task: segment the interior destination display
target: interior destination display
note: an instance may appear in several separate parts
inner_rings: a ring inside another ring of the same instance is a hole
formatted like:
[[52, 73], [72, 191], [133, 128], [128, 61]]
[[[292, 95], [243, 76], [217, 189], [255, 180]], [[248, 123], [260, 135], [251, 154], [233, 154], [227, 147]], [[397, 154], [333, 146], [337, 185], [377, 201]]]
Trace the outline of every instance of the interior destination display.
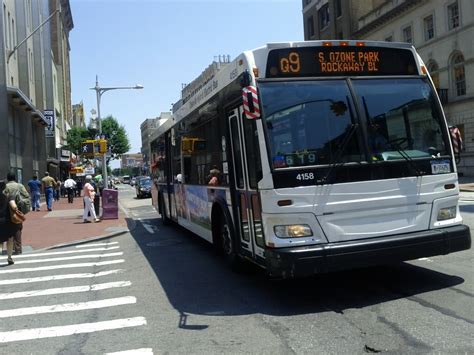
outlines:
[[338, 46], [320, 47], [304, 47], [279, 49], [270, 51], [268, 57], [266, 73], [266, 78], [293, 77], [334, 76], [355, 76], [407, 75], [418, 75], [416, 65], [413, 53], [409, 49], [404, 49], [380, 47], [358, 47]]

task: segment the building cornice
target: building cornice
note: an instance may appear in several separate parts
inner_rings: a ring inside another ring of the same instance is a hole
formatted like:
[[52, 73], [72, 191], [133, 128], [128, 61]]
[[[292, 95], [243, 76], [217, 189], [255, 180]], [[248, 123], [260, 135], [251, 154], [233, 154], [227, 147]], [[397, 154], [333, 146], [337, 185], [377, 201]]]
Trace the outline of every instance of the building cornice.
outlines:
[[380, 15], [376, 15], [381, 12], [383, 8], [393, 1], [387, 1], [381, 5], [360, 18], [358, 21], [359, 23], [364, 21], [374, 15], [376, 18], [359, 28], [354, 34], [355, 38], [360, 38], [366, 35], [379, 27], [386, 22], [398, 17], [402, 14], [406, 12], [413, 7], [419, 5], [427, 0], [405, 0], [403, 2], [384, 13]]

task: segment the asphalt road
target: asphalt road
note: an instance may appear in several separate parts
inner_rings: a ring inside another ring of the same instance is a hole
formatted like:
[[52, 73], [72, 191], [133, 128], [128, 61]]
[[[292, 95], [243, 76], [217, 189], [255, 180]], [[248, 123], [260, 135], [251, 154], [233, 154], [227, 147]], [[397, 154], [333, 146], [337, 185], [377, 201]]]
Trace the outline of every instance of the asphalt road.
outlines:
[[[247, 353], [258, 354], [360, 354], [377, 352], [400, 353], [473, 353], [474, 315], [473, 299], [474, 291], [472, 250], [395, 265], [324, 275], [302, 280], [274, 281], [267, 279], [262, 271], [252, 267], [241, 273], [231, 272], [205, 241], [176, 226], [163, 227], [149, 199], [136, 199], [134, 192], [129, 186], [120, 186], [120, 202], [127, 212], [131, 233], [114, 238], [70, 246], [50, 251], [61, 253], [52, 255], [34, 254], [19, 259], [13, 267], [0, 267], [0, 352], [14, 354], [101, 354], [130, 350], [132, 354], [223, 354]], [[461, 209], [466, 222], [474, 229], [474, 195], [462, 196]]]

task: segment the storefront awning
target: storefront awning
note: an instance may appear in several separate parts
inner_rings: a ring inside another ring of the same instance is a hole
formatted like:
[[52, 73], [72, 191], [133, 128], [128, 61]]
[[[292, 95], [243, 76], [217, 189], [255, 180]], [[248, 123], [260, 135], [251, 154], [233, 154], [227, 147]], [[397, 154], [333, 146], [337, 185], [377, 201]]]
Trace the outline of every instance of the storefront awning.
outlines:
[[42, 112], [36, 109], [36, 108], [26, 95], [18, 88], [16, 87], [7, 86], [7, 93], [9, 101], [15, 106], [25, 111], [29, 112], [34, 120], [44, 126], [48, 125]]

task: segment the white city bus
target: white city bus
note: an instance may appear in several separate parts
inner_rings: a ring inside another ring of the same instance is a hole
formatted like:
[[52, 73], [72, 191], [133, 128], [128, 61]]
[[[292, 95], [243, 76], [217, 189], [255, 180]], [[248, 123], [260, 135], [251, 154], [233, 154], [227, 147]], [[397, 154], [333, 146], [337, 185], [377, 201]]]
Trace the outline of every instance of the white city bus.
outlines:
[[241, 54], [234, 60], [214, 62], [196, 79], [182, 90], [181, 100], [174, 105], [172, 118], [156, 131], [151, 142], [154, 180], [153, 203], [161, 214], [164, 224], [173, 221], [212, 243], [223, 253], [232, 265], [246, 258], [264, 268], [271, 276], [294, 277], [350, 268], [394, 262], [450, 253], [471, 248], [470, 229], [463, 224], [458, 205], [459, 188], [454, 157], [447, 123], [433, 84], [421, 59], [411, 45], [400, 43], [340, 41], [306, 41], [270, 44]]

